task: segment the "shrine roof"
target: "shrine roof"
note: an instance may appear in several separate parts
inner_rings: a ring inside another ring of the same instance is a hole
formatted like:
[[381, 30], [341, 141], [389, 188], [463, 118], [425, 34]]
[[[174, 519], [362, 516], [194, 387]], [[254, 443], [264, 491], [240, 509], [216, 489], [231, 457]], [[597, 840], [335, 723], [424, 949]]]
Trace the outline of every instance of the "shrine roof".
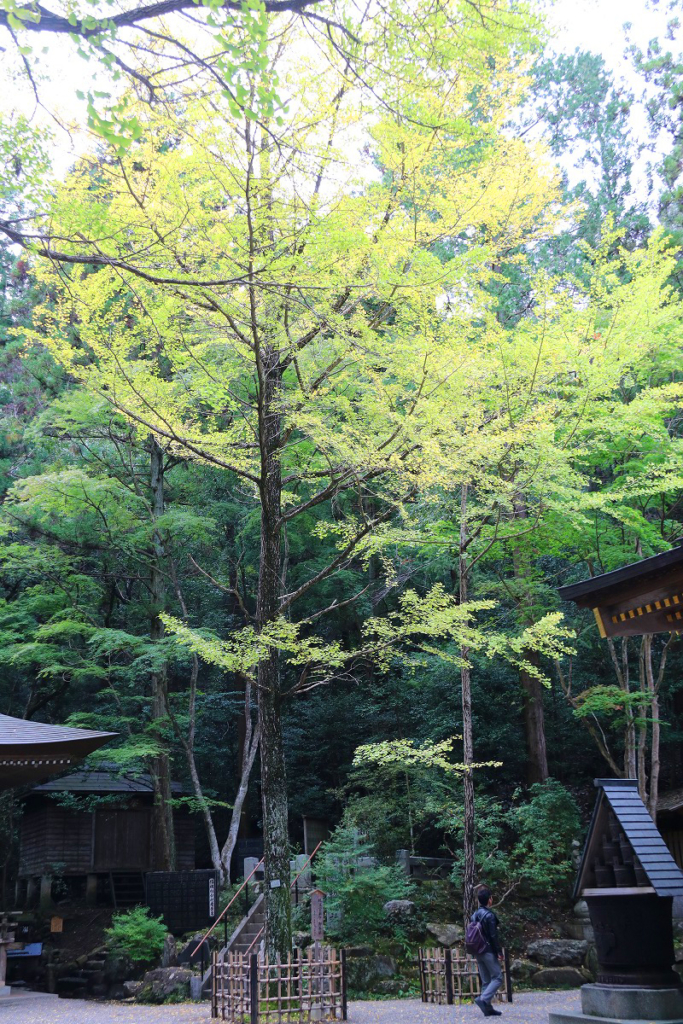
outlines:
[[[104, 792], [111, 793], [138, 793], [153, 794], [153, 785], [149, 773], [136, 773], [132, 771], [123, 771], [112, 765], [106, 765], [91, 770], [86, 768], [68, 774], [35, 787], [33, 792], [38, 793], [63, 792], [86, 793]], [[171, 789], [174, 794], [180, 794], [183, 790], [182, 783], [172, 782]]]
[[0, 789], [4, 789], [39, 782], [43, 779], [64, 772], [117, 735], [116, 733], [80, 729], [66, 726], [58, 726], [0, 715]]
[[669, 632], [683, 629], [683, 543], [667, 552], [647, 558], [593, 578], [559, 588], [560, 595], [564, 600], [573, 601], [580, 607], [592, 608], [602, 636], [622, 635], [640, 635], [651, 632]]

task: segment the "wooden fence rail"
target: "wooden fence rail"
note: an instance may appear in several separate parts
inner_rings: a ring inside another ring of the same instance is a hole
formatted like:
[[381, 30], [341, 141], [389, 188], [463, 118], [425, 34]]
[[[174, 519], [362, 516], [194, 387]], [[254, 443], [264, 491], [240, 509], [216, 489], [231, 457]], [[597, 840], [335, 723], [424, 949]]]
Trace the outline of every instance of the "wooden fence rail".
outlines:
[[322, 947], [317, 950], [296, 951], [285, 960], [271, 962], [261, 955], [236, 953], [214, 954], [212, 976], [212, 1017], [237, 1024], [303, 1024], [324, 1019], [347, 1020], [347, 1010], [345, 974], [345, 950], [340, 953], [329, 947]]
[[[457, 947], [452, 949], [439, 947], [435, 948], [420, 948], [419, 953], [419, 967], [422, 1002], [451, 1005], [473, 1000], [481, 991], [481, 984], [476, 959]], [[512, 987], [509, 966], [508, 952], [504, 949], [504, 959], [501, 965], [503, 974], [503, 983], [496, 996], [497, 1001], [512, 1002]]]

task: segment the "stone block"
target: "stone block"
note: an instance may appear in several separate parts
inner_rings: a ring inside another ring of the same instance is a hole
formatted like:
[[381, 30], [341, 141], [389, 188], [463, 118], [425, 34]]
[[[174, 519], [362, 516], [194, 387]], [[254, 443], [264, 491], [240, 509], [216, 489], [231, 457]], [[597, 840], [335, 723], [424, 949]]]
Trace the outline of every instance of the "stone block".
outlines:
[[394, 899], [385, 903], [383, 907], [384, 914], [393, 921], [398, 922], [409, 920], [415, 916], [416, 912], [416, 906], [413, 901], [405, 899]]
[[531, 979], [531, 983], [534, 987], [550, 989], [568, 987], [577, 988], [585, 985], [587, 979], [583, 972], [576, 967], [566, 966], [544, 968], [536, 972]]
[[528, 958], [537, 962], [546, 967], [578, 967], [583, 964], [589, 945], [586, 940], [564, 939], [541, 939], [529, 944], [526, 951]]
[[460, 925], [448, 923], [428, 923], [425, 928], [430, 934], [434, 936], [440, 945], [450, 947], [464, 940], [464, 930]]
[[583, 1013], [590, 1016], [628, 1020], [669, 1021], [679, 1018], [683, 1019], [683, 987], [659, 988], [635, 988], [624, 986], [614, 986], [599, 984], [587, 984], [582, 987], [581, 1000]]
[[[625, 1018], [599, 1018], [578, 1012], [561, 1012], [551, 1011], [548, 1016], [549, 1024], [626, 1024]], [[652, 1024], [649, 1020], [629, 1020], [627, 1024]], [[666, 1022], [668, 1024], [683, 1024], [683, 1019], [677, 1019]]]

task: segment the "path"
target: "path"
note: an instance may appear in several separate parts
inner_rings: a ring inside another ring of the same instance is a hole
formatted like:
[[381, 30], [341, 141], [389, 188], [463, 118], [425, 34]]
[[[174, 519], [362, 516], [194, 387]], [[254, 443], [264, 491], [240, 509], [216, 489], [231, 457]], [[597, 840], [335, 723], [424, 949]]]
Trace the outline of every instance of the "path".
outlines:
[[[0, 1024], [105, 1024], [208, 1024], [211, 1020], [208, 1004], [186, 1004], [151, 1007], [114, 1003], [98, 1003], [45, 996], [37, 998], [23, 997], [9, 1000], [5, 1005], [0, 1000]], [[462, 1007], [425, 1005], [416, 1000], [389, 1000], [373, 1002], [353, 1002], [349, 1004], [349, 1024], [478, 1024], [484, 1020], [475, 1006], [467, 1005]], [[516, 996], [512, 1006], [501, 1005], [506, 1024], [546, 1024], [549, 1009], [578, 1008], [579, 992], [549, 992], [545, 993], [522, 993]]]

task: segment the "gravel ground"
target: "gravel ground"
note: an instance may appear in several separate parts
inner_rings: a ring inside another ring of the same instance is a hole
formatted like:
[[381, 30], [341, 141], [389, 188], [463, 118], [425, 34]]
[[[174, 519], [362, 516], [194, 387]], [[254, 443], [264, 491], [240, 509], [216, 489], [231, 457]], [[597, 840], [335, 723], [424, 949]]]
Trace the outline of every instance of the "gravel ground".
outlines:
[[[0, 1000], [0, 1024], [104, 1024], [206, 1024], [211, 1020], [208, 1004], [186, 1004], [155, 1007], [144, 1007], [111, 1003], [107, 1004], [47, 997], [37, 998], [23, 997], [9, 999], [4, 1006]], [[349, 1004], [349, 1024], [479, 1024], [483, 1019], [478, 1009], [470, 1004], [460, 1007], [425, 1005], [416, 1000], [389, 1000], [374, 1002], [353, 1002]], [[509, 1007], [503, 1003], [501, 1007], [507, 1024], [546, 1024], [549, 1009], [579, 1009], [579, 992], [520, 993]]]

